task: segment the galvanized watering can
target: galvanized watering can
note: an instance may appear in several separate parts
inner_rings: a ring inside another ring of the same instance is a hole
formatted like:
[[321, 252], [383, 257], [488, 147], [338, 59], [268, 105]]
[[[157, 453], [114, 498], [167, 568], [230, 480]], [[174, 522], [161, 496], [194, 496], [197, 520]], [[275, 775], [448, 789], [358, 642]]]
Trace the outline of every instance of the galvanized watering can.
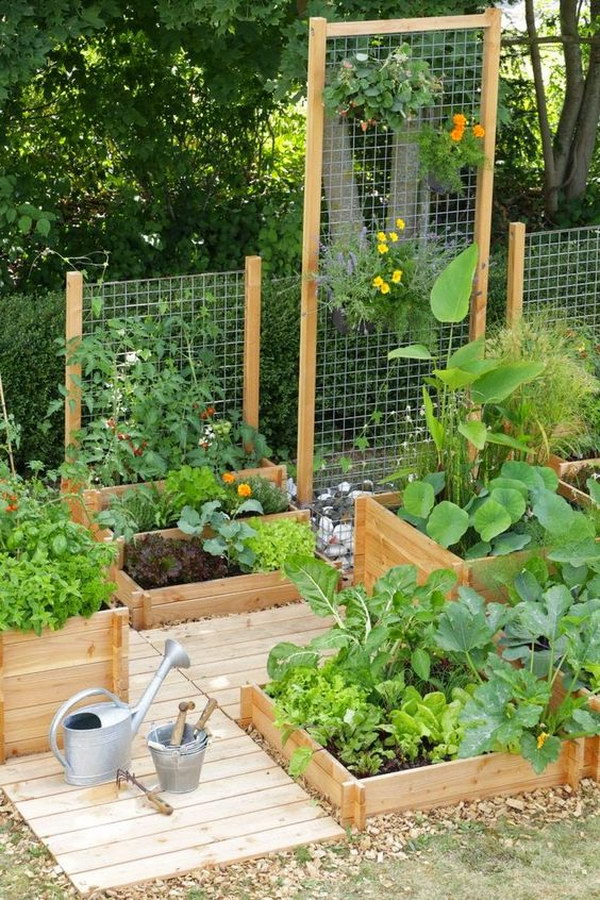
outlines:
[[[136, 707], [133, 709], [105, 688], [92, 688], [80, 691], [63, 704], [56, 713], [51, 724], [49, 735], [52, 751], [64, 768], [65, 779], [67, 783], [80, 786], [88, 786], [114, 780], [118, 769], [127, 769], [131, 760], [131, 743], [161, 685], [171, 668], [189, 668], [190, 662], [187, 652], [176, 642], [170, 639], [165, 642], [164, 658]], [[112, 702], [99, 703], [79, 709], [67, 716], [69, 709], [81, 701], [96, 694], [106, 694]], [[64, 754], [59, 750], [57, 740], [58, 727], [62, 721], [64, 735]]]

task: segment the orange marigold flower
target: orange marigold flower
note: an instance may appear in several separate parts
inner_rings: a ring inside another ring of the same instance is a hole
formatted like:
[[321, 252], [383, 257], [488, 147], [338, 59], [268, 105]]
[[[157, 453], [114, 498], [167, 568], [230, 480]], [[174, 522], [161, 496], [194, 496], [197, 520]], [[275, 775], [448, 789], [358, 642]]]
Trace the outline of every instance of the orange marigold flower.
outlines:
[[235, 482], [235, 478], [233, 474], [229, 472], [226, 472], [222, 474], [222, 478], [223, 482], [227, 484], [231, 484]]
[[472, 131], [473, 135], [477, 138], [483, 138], [485, 134], [485, 130], [484, 127], [479, 124], [477, 124], [473, 126]]
[[237, 494], [241, 497], [250, 497], [252, 494], [252, 489], [250, 485], [246, 483], [242, 483], [238, 485]]
[[455, 114], [452, 120], [454, 125], [460, 128], [464, 128], [467, 122], [467, 120], [464, 114]]
[[456, 142], [460, 142], [462, 140], [464, 133], [464, 129], [456, 127], [450, 132], [451, 139]]

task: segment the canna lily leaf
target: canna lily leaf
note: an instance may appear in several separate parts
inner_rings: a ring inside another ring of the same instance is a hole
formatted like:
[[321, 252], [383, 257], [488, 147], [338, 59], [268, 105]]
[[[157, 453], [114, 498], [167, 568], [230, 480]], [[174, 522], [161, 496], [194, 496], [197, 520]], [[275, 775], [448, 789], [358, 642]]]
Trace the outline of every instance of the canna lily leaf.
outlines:
[[472, 393], [472, 398], [474, 402], [479, 404], [498, 403], [510, 396], [521, 385], [537, 378], [545, 368], [545, 362], [513, 362], [505, 363], [480, 377], [473, 386]]
[[388, 360], [399, 359], [397, 358], [410, 359], [415, 359], [428, 360], [432, 359], [430, 351], [424, 345], [414, 344], [404, 347], [396, 348], [388, 353]]
[[486, 443], [488, 436], [488, 431], [485, 425], [480, 421], [475, 419], [466, 422], [460, 423], [457, 430], [472, 444], [478, 449], [483, 449]]
[[463, 321], [469, 312], [472, 289], [478, 258], [478, 249], [477, 244], [473, 243], [448, 264], [436, 279], [431, 291], [430, 302], [432, 312], [439, 322], [457, 323]]

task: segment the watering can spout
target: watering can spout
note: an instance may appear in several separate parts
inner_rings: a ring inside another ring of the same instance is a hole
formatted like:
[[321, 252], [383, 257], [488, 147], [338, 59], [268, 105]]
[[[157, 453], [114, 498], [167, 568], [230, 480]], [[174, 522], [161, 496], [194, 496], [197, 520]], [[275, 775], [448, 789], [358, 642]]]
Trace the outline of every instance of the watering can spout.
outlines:
[[179, 643], [168, 638], [165, 643], [164, 657], [158, 669], [136, 707], [132, 709], [131, 724], [131, 730], [132, 736], [136, 734], [147, 713], [149, 708], [166, 676], [172, 668], [189, 668], [190, 661], [187, 653]]

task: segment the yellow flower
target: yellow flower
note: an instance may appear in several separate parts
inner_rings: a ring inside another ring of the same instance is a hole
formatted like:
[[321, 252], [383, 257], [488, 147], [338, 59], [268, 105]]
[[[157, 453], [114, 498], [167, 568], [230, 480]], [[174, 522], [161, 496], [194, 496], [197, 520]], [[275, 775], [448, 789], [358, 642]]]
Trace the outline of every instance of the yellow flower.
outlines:
[[389, 247], [384, 243], [380, 243], [376, 246], [380, 254], [384, 254], [388, 252], [389, 252]]
[[397, 269], [393, 272], [391, 282], [398, 283], [401, 281], [403, 273], [402, 270]]
[[386, 294], [390, 292], [390, 287], [388, 283], [384, 282], [383, 282], [382, 286], [381, 284], [380, 290], [382, 294]]
[[391, 232], [390, 231], [389, 236], [390, 241], [395, 242], [397, 242], [399, 238], [396, 232]]
[[397, 228], [400, 230], [404, 230], [406, 226], [405, 221], [401, 218], [397, 218], [395, 223]]
[[383, 283], [383, 278], [380, 276], [378, 276], [374, 278], [372, 283], [373, 287], [380, 287]]
[[252, 489], [250, 485], [246, 483], [242, 483], [238, 485], [237, 494], [241, 497], [250, 497], [252, 494]]
[[385, 233], [381, 231], [377, 233], [377, 240], [380, 242], [385, 242], [387, 241], [387, 237]]
[[545, 732], [542, 732], [538, 735], [537, 740], [537, 748], [538, 750], [542, 748], [549, 737], [549, 734]]
[[226, 472], [222, 474], [222, 478], [223, 482], [227, 484], [231, 484], [235, 482], [235, 478], [233, 474], [229, 472]]

